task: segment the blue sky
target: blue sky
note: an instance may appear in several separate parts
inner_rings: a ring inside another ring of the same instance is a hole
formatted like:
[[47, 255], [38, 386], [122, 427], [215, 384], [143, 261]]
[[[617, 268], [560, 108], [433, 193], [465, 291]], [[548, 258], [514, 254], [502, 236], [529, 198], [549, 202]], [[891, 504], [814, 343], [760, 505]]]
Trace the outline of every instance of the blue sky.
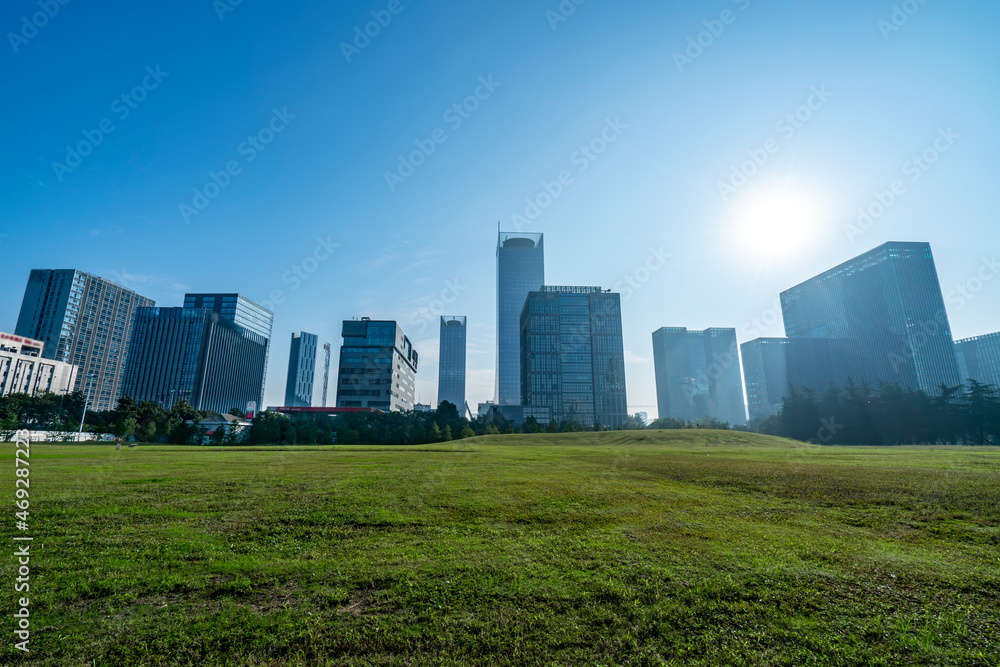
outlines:
[[[547, 283], [600, 285], [622, 291], [630, 408], [656, 414], [650, 333], [661, 326], [737, 326], [740, 340], [784, 333], [773, 308], [778, 292], [889, 239], [931, 242], [956, 337], [1000, 330], [1000, 297], [997, 166], [1000, 144], [994, 110], [1000, 106], [1000, 4], [851, 0], [835, 3], [747, 0], [692, 3], [583, 1], [528, 0], [512, 3], [431, 2], [427, 0], [275, 3], [198, 0], [165, 4], [70, 1], [32, 30], [23, 24], [49, 3], [18, 0], [1, 9], [0, 84], [4, 93], [5, 159], [0, 162], [0, 330], [12, 331], [30, 268], [77, 268], [116, 280], [165, 306], [180, 305], [185, 291], [237, 291], [261, 302], [278, 298], [265, 403], [282, 402], [290, 333], [306, 329], [339, 344], [340, 320], [361, 315], [400, 320], [422, 356], [417, 390], [423, 403], [436, 399], [437, 317], [431, 313], [469, 316], [469, 403], [492, 397], [494, 370], [496, 225], [546, 233]], [[419, 145], [435, 147], [403, 181], [386, 179]], [[368, 42], [346, 49], [367, 22], [385, 22]], [[858, 209], [883, 213], [858, 226]], [[723, 198], [719, 182], [739, 183]], [[83, 141], [85, 156], [67, 155]]]

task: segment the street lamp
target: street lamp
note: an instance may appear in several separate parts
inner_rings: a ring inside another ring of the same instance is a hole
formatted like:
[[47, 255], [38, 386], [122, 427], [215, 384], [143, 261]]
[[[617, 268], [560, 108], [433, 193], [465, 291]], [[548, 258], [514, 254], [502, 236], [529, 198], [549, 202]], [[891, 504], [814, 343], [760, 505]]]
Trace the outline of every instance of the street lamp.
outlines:
[[86, 377], [87, 390], [84, 409], [82, 413], [80, 426], [78, 434], [78, 441], [82, 440], [82, 432], [84, 424], [86, 413], [89, 405], [90, 389], [91, 384], [89, 379], [93, 377], [93, 374], [88, 374]]

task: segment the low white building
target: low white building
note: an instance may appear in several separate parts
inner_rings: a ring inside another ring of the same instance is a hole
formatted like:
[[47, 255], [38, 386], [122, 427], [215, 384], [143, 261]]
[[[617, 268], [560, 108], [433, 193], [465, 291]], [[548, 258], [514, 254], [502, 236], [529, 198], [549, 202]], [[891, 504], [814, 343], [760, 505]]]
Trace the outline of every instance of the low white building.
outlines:
[[42, 358], [44, 342], [0, 332], [0, 396], [16, 393], [34, 394], [47, 392], [62, 394], [71, 392], [76, 379], [77, 367], [71, 364]]

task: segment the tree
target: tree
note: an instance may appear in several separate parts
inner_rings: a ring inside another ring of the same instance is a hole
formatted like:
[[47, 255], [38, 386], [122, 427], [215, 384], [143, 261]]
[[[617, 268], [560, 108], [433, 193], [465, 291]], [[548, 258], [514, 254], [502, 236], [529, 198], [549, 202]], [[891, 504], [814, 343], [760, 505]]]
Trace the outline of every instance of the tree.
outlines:
[[432, 421], [430, 429], [430, 437], [432, 442], [441, 442], [443, 435], [441, 430], [437, 423]]
[[225, 426], [220, 424], [216, 428], [211, 434], [209, 438], [210, 444], [214, 446], [220, 446], [224, 444], [227, 430]]
[[466, 424], [462, 429], [460, 433], [460, 438], [463, 439], [473, 437], [475, 437], [475, 433], [470, 425]]
[[121, 442], [134, 434], [138, 427], [137, 421], [132, 417], [120, 419], [113, 424], [112, 428], [112, 432], [116, 437], [119, 443]]

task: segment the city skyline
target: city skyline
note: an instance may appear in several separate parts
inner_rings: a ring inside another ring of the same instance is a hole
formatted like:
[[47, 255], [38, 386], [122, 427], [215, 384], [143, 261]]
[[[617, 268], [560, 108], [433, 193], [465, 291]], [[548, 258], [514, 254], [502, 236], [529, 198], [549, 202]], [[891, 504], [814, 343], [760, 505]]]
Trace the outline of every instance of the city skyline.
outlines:
[[[113, 281], [161, 304], [177, 304], [187, 291], [237, 291], [275, 311], [265, 406], [282, 403], [290, 332], [305, 330], [336, 341], [339, 319], [358, 315], [399, 320], [430, 370], [437, 365], [437, 317], [453, 311], [468, 315], [468, 394], [470, 405], [493, 397], [495, 378], [494, 231], [546, 234], [546, 274], [551, 283], [604, 285], [621, 292], [631, 412], [657, 412], [649, 333], [666, 324], [736, 327], [739, 342], [784, 335], [776, 294], [887, 240], [930, 242], [955, 338], [976, 337], [999, 330], [1000, 272], [993, 165], [1000, 143], [990, 112], [998, 103], [993, 32], [1000, 10], [994, 3], [925, 4], [901, 26], [892, 24], [893, 3], [848, 2], [825, 6], [741, 1], [712, 7], [636, 2], [628, 10], [586, 2], [563, 21], [550, 18], [558, 3], [532, 1], [496, 7], [410, 4], [363, 50], [342, 49], [381, 6], [331, 6], [314, 2], [268, 11], [245, 2], [220, 15], [209, 3], [181, 3], [187, 11], [145, 6], [81, 9], [70, 3], [34, 36], [8, 51], [8, 82], [34, 103], [8, 112], [23, 130], [11, 137], [3, 178], [2, 277], [13, 288], [0, 293], [0, 330], [14, 331], [22, 282], [34, 267], [72, 267]], [[426, 400], [436, 395], [435, 372], [418, 374], [416, 392]], [[11, 5], [0, 20], [16, 33], [25, 10]], [[92, 48], [96, 40], [118, 44], [114, 59]], [[432, 32], [442, 36], [432, 47], [421, 43]], [[723, 9], [732, 11], [733, 23], [720, 24]], [[785, 223], [778, 234], [761, 219]]]

